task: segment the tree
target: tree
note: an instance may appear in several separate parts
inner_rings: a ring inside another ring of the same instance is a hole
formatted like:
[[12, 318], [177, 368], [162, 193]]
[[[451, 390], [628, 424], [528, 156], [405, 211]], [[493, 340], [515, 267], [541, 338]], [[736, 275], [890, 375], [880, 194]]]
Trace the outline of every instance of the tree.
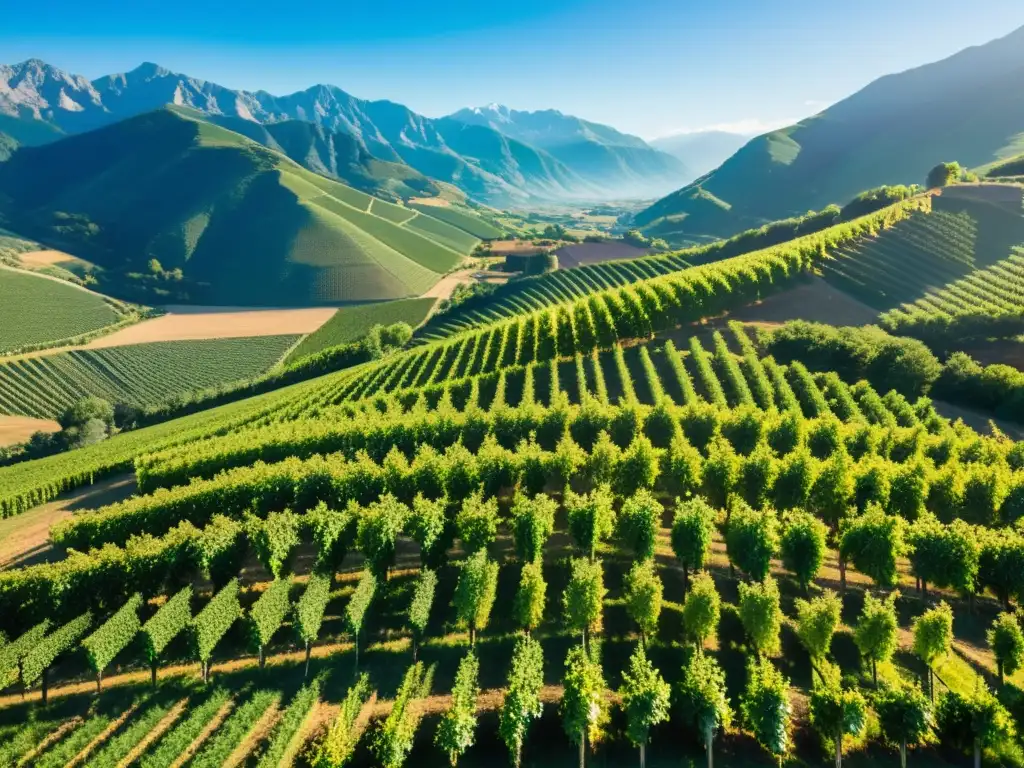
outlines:
[[426, 632], [433, 603], [438, 579], [434, 571], [424, 568], [420, 573], [415, 585], [412, 599], [408, 611], [408, 622], [412, 632], [413, 660], [417, 661], [418, 649]]
[[912, 570], [921, 583], [922, 591], [926, 596], [928, 583], [940, 588], [953, 588], [965, 594], [972, 594], [976, 588], [981, 552], [975, 527], [956, 519], [949, 525], [943, 525], [932, 514], [926, 514], [917, 519], [909, 529], [908, 539], [912, 547], [910, 558]]
[[862, 657], [871, 664], [873, 680], [877, 687], [877, 663], [890, 660], [897, 647], [898, 623], [895, 604], [900, 595], [898, 591], [894, 591], [885, 598], [879, 599], [869, 592], [865, 593], [863, 608], [854, 631], [854, 641]]
[[1012, 740], [1015, 734], [1012, 716], [983, 685], [968, 696], [950, 690], [942, 696], [936, 709], [937, 730], [942, 743], [961, 749], [974, 749], [974, 768], [980, 768], [983, 748], [996, 747]]
[[931, 169], [927, 175], [926, 184], [927, 188], [932, 189], [945, 187], [958, 181], [963, 173], [963, 169], [958, 162], [945, 162], [939, 164]]
[[676, 511], [671, 532], [671, 542], [674, 554], [682, 566], [684, 578], [684, 593], [687, 586], [689, 572], [702, 569], [710, 553], [715, 513], [703, 498], [696, 497], [683, 501], [677, 500]]
[[1005, 674], [1013, 675], [1024, 663], [1024, 634], [1015, 615], [1005, 611], [998, 616], [987, 633], [987, 641], [997, 661], [1000, 685], [1003, 686]]
[[625, 495], [632, 495], [643, 489], [652, 489], [660, 472], [659, 453], [648, 438], [642, 434], [635, 436], [622, 455], [616, 471], [616, 487]]
[[901, 518], [888, 515], [877, 505], [869, 505], [868, 511], [851, 522], [843, 531], [839, 549], [840, 558], [853, 564], [856, 569], [868, 576], [881, 588], [890, 588], [896, 585], [897, 578], [897, 559], [908, 550], [904, 540], [905, 521]]
[[728, 697], [724, 672], [712, 656], [701, 653], [690, 653], [685, 661], [680, 681], [676, 690], [676, 705], [684, 720], [695, 728], [704, 740], [709, 768], [713, 768], [713, 755], [712, 744], [715, 733], [729, 727], [733, 714]]
[[286, 579], [274, 580], [261, 595], [251, 609], [247, 623], [252, 644], [258, 648], [259, 667], [263, 669], [265, 660], [265, 648], [284, 621], [291, 607], [289, 596], [290, 588], [290, 581]]
[[829, 653], [833, 636], [841, 620], [842, 603], [837, 594], [831, 590], [825, 590], [823, 594], [810, 601], [796, 600], [797, 624], [797, 635], [810, 656], [812, 665], [825, 659]]
[[520, 580], [513, 607], [516, 623], [528, 634], [538, 627], [543, 619], [543, 615], [546, 604], [546, 593], [547, 585], [543, 575], [541, 561], [526, 562], [522, 568]]
[[305, 645], [305, 675], [308, 675], [311, 652], [311, 647], [318, 637], [326, 607], [330, 600], [330, 578], [315, 573], [310, 575], [304, 592], [295, 606], [295, 617], [294, 626], [299, 637]]
[[468, 626], [471, 648], [475, 645], [476, 631], [486, 628], [496, 595], [498, 571], [498, 564], [488, 559], [485, 550], [480, 550], [466, 560], [463, 564], [454, 595], [454, 603], [458, 620]]
[[639, 645], [631, 656], [628, 669], [623, 672], [623, 684], [619, 691], [627, 720], [627, 736], [633, 744], [640, 748], [640, 767], [645, 768], [645, 751], [652, 727], [668, 720], [669, 714], [671, 690], [669, 685], [647, 659], [643, 646]]
[[739, 583], [739, 613], [741, 622], [757, 655], [773, 655], [780, 650], [780, 632], [783, 615], [780, 606], [780, 597], [776, 581], [768, 577], [763, 583]]
[[141, 623], [138, 617], [138, 611], [142, 604], [142, 596], [137, 592], [112, 616], [94, 632], [82, 641], [82, 645], [86, 650], [87, 661], [97, 676], [97, 692], [100, 692], [103, 671], [123, 649], [131, 643], [141, 628]]
[[579, 746], [579, 768], [585, 768], [585, 758], [587, 743], [594, 744], [600, 739], [602, 728], [607, 719], [607, 709], [604, 694], [606, 688], [600, 664], [593, 653], [579, 645], [570, 649], [565, 662], [564, 691], [560, 706], [565, 730], [570, 739]]
[[820, 469], [811, 486], [808, 496], [808, 509], [827, 524], [833, 531], [837, 530], [841, 521], [847, 516], [854, 499], [855, 481], [851, 460], [845, 450], [839, 449], [829, 459], [821, 464]]
[[543, 650], [538, 641], [527, 636], [519, 636], [514, 647], [507, 688], [499, 717], [499, 732], [509, 751], [514, 768], [520, 768], [522, 749], [530, 722], [540, 716], [542, 712], [540, 693], [543, 683]]
[[864, 730], [867, 718], [867, 707], [864, 697], [856, 690], [844, 690], [838, 680], [838, 672], [829, 673], [830, 681], [816, 684], [810, 698], [810, 720], [813, 727], [826, 739], [834, 743], [836, 768], [842, 768], [843, 739], [846, 735], [857, 736]]
[[543, 494], [539, 494], [531, 499], [523, 493], [516, 493], [511, 509], [512, 529], [517, 557], [524, 563], [537, 562], [543, 556], [543, 548], [554, 529], [554, 517], [558, 506], [554, 500]]
[[772, 662], [765, 658], [749, 660], [747, 686], [741, 701], [741, 709], [744, 720], [757, 740], [771, 755], [779, 760], [788, 752], [790, 744], [789, 729], [792, 710], [788, 694], [789, 682], [776, 668]]
[[613, 532], [615, 516], [613, 504], [614, 498], [608, 486], [601, 486], [588, 494], [580, 495], [570, 492], [566, 493], [565, 504], [568, 515], [568, 525], [570, 533], [578, 549], [592, 560], [595, 559], [597, 546]]
[[493, 497], [484, 501], [479, 490], [464, 499], [456, 518], [456, 527], [464, 548], [468, 555], [485, 549], [493, 543], [497, 537], [498, 515], [497, 499]]
[[249, 540], [252, 545], [258, 559], [276, 581], [289, 573], [292, 555], [300, 543], [300, 518], [288, 509], [282, 512], [271, 512], [264, 521], [251, 515], [247, 520], [247, 531]]
[[59, 415], [58, 420], [63, 430], [62, 435], [65, 443], [72, 447], [81, 447], [98, 442], [106, 437], [110, 429], [114, 424], [114, 407], [107, 401], [95, 396], [88, 396], [75, 402]]
[[476, 709], [479, 692], [479, 662], [474, 652], [470, 649], [460, 662], [452, 689], [452, 702], [449, 708], [443, 715], [436, 734], [435, 743], [449, 758], [450, 763], [453, 768], [457, 765], [458, 759], [474, 742], [477, 719]]
[[575, 558], [571, 561], [570, 578], [563, 594], [563, 609], [567, 628], [582, 634], [584, 646], [589, 647], [589, 637], [592, 632], [599, 632], [602, 625], [603, 600], [608, 591], [604, 588], [603, 577], [603, 564], [600, 560], [592, 561], [582, 558]]
[[827, 529], [825, 525], [807, 513], [797, 510], [788, 516], [783, 531], [780, 544], [780, 549], [783, 566], [794, 575], [798, 583], [806, 592], [817, 575], [824, 561], [826, 546]]
[[357, 537], [359, 550], [366, 558], [371, 569], [377, 577], [386, 580], [388, 571], [394, 561], [397, 538], [406, 522], [409, 512], [408, 507], [400, 502], [390, 494], [384, 494], [380, 499], [363, 510], [358, 522]]
[[643, 489], [624, 501], [618, 517], [618, 534], [623, 543], [633, 552], [636, 558], [646, 560], [653, 558], [663, 509], [662, 505], [650, 491]]
[[714, 636], [719, 622], [721, 600], [712, 578], [708, 573], [701, 573], [694, 579], [692, 587], [685, 600], [683, 608], [683, 622], [685, 633], [696, 645], [698, 652], [702, 651], [707, 640]]
[[779, 549], [778, 522], [774, 510], [768, 509], [760, 511], [753, 510], [742, 501], [732, 513], [728, 520], [725, 537], [727, 552], [730, 562], [755, 581], [764, 581], [768, 576], [772, 559]]
[[359, 646], [359, 639], [366, 615], [375, 595], [377, 587], [377, 580], [372, 571], [366, 569], [361, 576], [357, 586], [345, 609], [345, 625], [348, 632], [352, 635], [354, 647], [355, 666], [358, 670]]
[[874, 698], [874, 707], [877, 713], [882, 736], [889, 742], [898, 745], [900, 750], [901, 768], [906, 768], [907, 760], [906, 756], [907, 746], [920, 743], [929, 731], [932, 722], [931, 707], [929, 701], [916, 686], [902, 684], [884, 689]]
[[924, 663], [928, 670], [928, 687], [931, 699], [934, 700], [934, 687], [932, 666], [939, 657], [948, 655], [951, 649], [953, 616], [951, 607], [945, 601], [915, 618], [912, 623], [913, 641], [913, 651]]
[[646, 638], [657, 631], [658, 620], [661, 612], [663, 596], [663, 587], [652, 560], [645, 560], [634, 564], [624, 579], [624, 595], [627, 612], [637, 624], [640, 630], [642, 643], [646, 644]]
[[406, 532], [420, 547], [421, 565], [435, 570], [446, 563], [446, 550], [452, 539], [445, 513], [446, 502], [444, 499], [432, 500], [418, 493], [412, 501], [412, 510], [405, 527]]

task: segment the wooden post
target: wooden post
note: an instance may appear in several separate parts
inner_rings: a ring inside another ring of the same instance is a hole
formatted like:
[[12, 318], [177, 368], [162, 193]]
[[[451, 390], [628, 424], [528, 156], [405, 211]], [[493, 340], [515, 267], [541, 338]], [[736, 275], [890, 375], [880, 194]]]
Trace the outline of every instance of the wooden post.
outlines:
[[99, 695], [101, 691], [102, 679], [102, 670], [97, 672], [97, 695]]
[[42, 702], [43, 706], [46, 706], [48, 699], [48, 669], [44, 669], [42, 673], [41, 692]]
[[308, 674], [310, 661], [311, 651], [311, 644], [307, 639], [306, 645], [305, 664], [304, 679], [308, 678]]
[[713, 768], [713, 730], [710, 723], [705, 726], [705, 737], [707, 757], [707, 762], [708, 768]]
[[157, 684], [157, 662], [155, 658], [151, 662], [151, 683], [154, 688]]

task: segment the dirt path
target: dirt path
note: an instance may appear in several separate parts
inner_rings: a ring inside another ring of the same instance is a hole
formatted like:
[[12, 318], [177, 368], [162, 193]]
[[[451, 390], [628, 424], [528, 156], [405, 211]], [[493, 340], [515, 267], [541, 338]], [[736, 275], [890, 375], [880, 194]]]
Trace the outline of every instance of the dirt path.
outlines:
[[143, 755], [151, 745], [174, 725], [186, 710], [188, 699], [186, 698], [177, 702], [166, 715], [156, 725], [118, 764], [117, 768], [126, 768]]
[[466, 269], [447, 274], [431, 288], [422, 295], [421, 298], [434, 298], [440, 300], [449, 298], [459, 284], [467, 284], [473, 282], [472, 275], [479, 270], [473, 269]]
[[57, 554], [49, 543], [49, 533], [52, 525], [71, 516], [75, 511], [95, 508], [127, 498], [136, 491], [134, 473], [125, 473], [67, 493], [50, 502], [18, 515], [0, 520], [0, 570], [15, 566], [22, 566], [54, 559]]
[[16, 416], [0, 415], [0, 446], [7, 446], [25, 442], [36, 432], [40, 431], [50, 433], [58, 432], [61, 428], [57, 422], [52, 420], [39, 419], [23, 416]]

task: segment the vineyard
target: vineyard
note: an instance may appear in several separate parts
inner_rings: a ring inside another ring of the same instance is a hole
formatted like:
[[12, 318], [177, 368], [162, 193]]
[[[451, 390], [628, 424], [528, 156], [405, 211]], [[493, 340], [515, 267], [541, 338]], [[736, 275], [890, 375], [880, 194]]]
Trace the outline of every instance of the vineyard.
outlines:
[[[763, 251], [672, 271], [570, 287], [514, 310], [499, 299], [489, 320], [344, 371], [110, 440], [78, 452], [0, 469], [0, 511], [8, 518], [105, 474], [134, 471], [138, 495], [69, 516], [49, 528], [53, 559], [0, 572], [0, 765], [279, 766], [548, 765], [803, 765], [963, 765], [972, 754], [985, 765], [1024, 766], [1024, 635], [1017, 614], [1024, 592], [1024, 449], [998, 432], [986, 436], [945, 418], [897, 364], [859, 359], [865, 377], [802, 362], [798, 343], [813, 327], [756, 336], [738, 322], [688, 335], [689, 324], [783, 290], [813, 269], [874, 264], [842, 249], [877, 249], [899, 237], [909, 262], [929, 249], [913, 239], [947, 225], [945, 247], [928, 264], [973, 270], [957, 215], [900, 206]], [[895, 339], [901, 355], [919, 341]]]
[[47, 347], [82, 343], [100, 332], [107, 332], [140, 319], [140, 315], [125, 305], [61, 281], [0, 267], [0, 356]]
[[0, 414], [53, 418], [81, 398], [94, 394], [113, 403], [124, 403], [140, 407], [157, 405], [194, 391], [228, 384], [260, 375], [277, 363], [298, 340], [295, 336], [267, 337], [190, 341], [163, 342], [90, 350], [80, 350], [0, 362]]

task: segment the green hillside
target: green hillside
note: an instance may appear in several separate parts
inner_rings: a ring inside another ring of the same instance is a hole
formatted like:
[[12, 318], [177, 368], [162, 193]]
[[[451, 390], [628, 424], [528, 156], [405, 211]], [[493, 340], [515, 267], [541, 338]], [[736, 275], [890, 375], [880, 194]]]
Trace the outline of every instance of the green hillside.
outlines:
[[466, 207], [462, 206], [453, 206], [425, 205], [413, 203], [409, 206], [429, 216], [425, 223], [432, 225], [428, 218], [439, 219], [479, 239], [488, 240], [499, 238], [503, 235], [503, 231]]
[[130, 321], [137, 316], [125, 306], [97, 294], [57, 280], [18, 271], [0, 266], [0, 355], [62, 344], [74, 343], [105, 328]]
[[42, 147], [25, 148], [0, 167], [0, 209], [13, 228], [43, 242], [71, 250], [107, 269], [101, 278], [106, 292], [153, 300], [236, 305], [302, 305], [385, 300], [420, 295], [471, 251], [478, 241], [438, 221], [432, 226], [412, 225], [429, 214], [394, 205], [307, 170], [283, 156], [225, 128], [192, 118], [188, 111], [168, 108]]
[[416, 298], [341, 308], [337, 313], [316, 331], [305, 338], [289, 355], [285, 362], [291, 363], [325, 349], [354, 341], [362, 337], [375, 325], [388, 325], [400, 322], [406, 322], [414, 329], [422, 322], [436, 302], [434, 298]]
[[[963, 51], [943, 61], [879, 79], [845, 100], [797, 124], [753, 139], [720, 167], [654, 204], [637, 216], [637, 223], [680, 241], [705, 236], [725, 236], [758, 224], [847, 201], [862, 190], [886, 184], [923, 183], [928, 170], [940, 161], [957, 160], [971, 168], [1019, 155], [1024, 149], [1024, 94], [1019, 85], [1024, 66], [1024, 27], [1002, 39]], [[706, 204], [708, 194], [728, 205], [729, 216]]]
[[189, 393], [258, 376], [277, 363], [297, 340], [297, 336], [273, 336], [269, 337], [163, 342], [89, 350], [81, 350], [0, 362], [0, 414], [53, 418], [76, 401], [86, 396], [95, 395], [114, 403], [124, 403], [139, 407], [156, 406]]

